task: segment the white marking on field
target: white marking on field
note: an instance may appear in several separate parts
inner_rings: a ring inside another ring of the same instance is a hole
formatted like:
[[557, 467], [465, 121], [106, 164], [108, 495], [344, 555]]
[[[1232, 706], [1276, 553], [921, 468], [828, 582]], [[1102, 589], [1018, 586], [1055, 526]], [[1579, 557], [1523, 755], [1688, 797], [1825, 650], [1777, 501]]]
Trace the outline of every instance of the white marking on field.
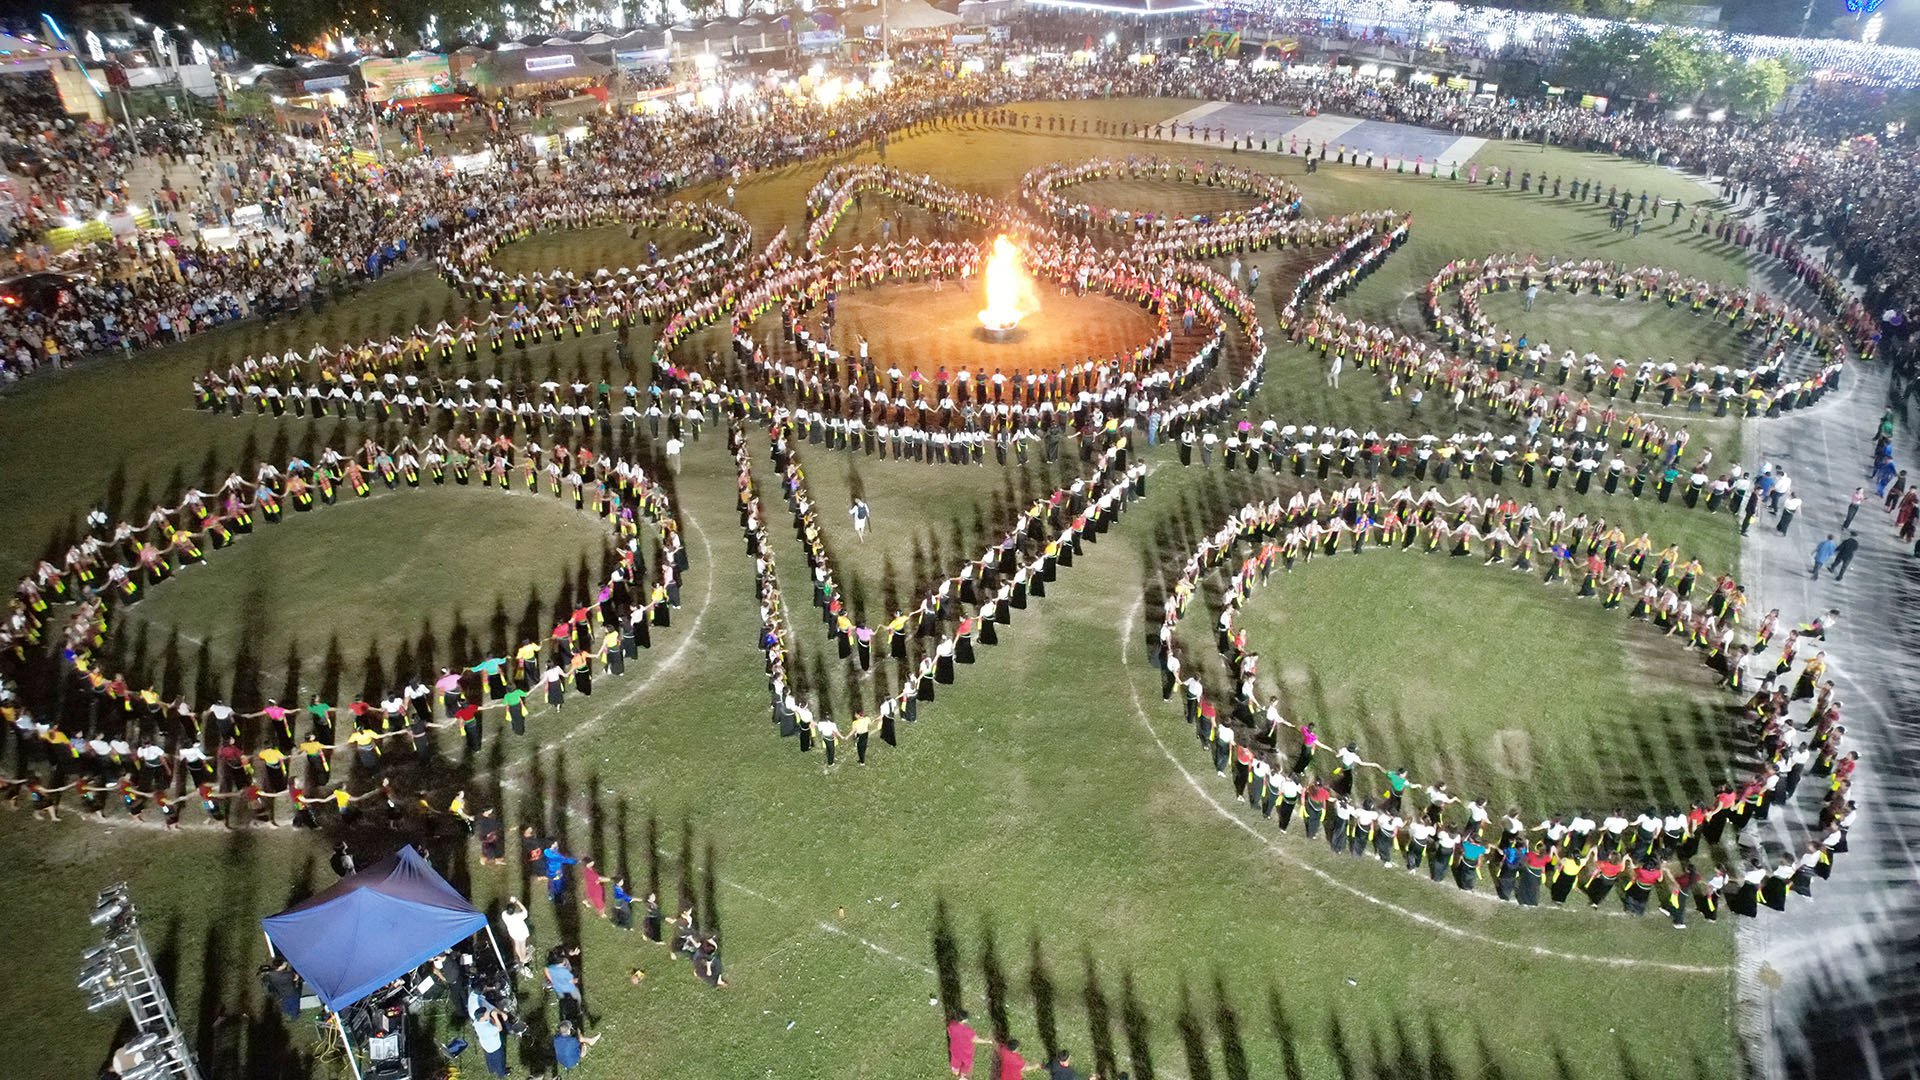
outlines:
[[[700, 541], [708, 571], [704, 576], [705, 585], [701, 602], [693, 617], [692, 623], [685, 628], [678, 644], [668, 656], [652, 667], [646, 676], [627, 688], [625, 692], [606, 705], [594, 716], [545, 741], [530, 756], [534, 758], [544, 755], [581, 736], [597, 731], [610, 716], [637, 696], [649, 689], [661, 676], [677, 670], [687, 651], [697, 641], [698, 631], [708, 612], [713, 598], [713, 555], [707, 535], [691, 514], [683, 514], [683, 519]], [[559, 710], [547, 709], [537, 714], [529, 713], [529, 718], [554, 714]]]
[[1465, 164], [1487, 144], [1488, 140], [1477, 137], [1463, 137], [1458, 139], [1439, 155], [1436, 162], [1449, 166]]
[[1341, 146], [1340, 138], [1360, 125], [1361, 121], [1343, 116], [1318, 116], [1309, 120], [1287, 133], [1288, 140], [1298, 137], [1303, 146], [1310, 144], [1317, 149], [1330, 144], [1337, 148]]
[[1229, 107], [1227, 102], [1209, 102], [1196, 107], [1169, 119], [1165, 123], [1172, 125], [1199, 124], [1207, 117], [1220, 110]]

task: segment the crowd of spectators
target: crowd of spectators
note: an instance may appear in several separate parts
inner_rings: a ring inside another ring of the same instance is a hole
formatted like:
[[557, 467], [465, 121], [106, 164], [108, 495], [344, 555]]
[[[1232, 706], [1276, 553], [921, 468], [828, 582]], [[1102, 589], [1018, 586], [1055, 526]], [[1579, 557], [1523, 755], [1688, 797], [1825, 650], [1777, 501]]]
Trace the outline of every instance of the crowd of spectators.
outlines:
[[[828, 109], [773, 93], [713, 111], [594, 117], [585, 140], [535, 143], [505, 123], [483, 137], [491, 153], [484, 169], [462, 172], [432, 153], [377, 163], [354, 157], [348, 144], [294, 138], [263, 125], [148, 124], [135, 131], [66, 120], [46, 94], [16, 89], [8, 103], [8, 137], [35, 149], [8, 162], [21, 207], [6, 234], [19, 269], [58, 269], [77, 275], [55, 310], [23, 304], [0, 312], [0, 380], [9, 381], [42, 366], [172, 341], [228, 321], [322, 302], [334, 290], [441, 248], [448, 233], [547, 186], [639, 196], [861, 145], [884, 146], [888, 134], [1018, 100], [1162, 94], [1270, 104], [1623, 154], [1722, 178], [1723, 195], [1750, 213], [1772, 215], [1774, 227], [1826, 240], [1877, 309], [1914, 307], [1916, 173], [1909, 142], [1864, 130], [1872, 114], [1865, 100], [1836, 93], [1814, 95], [1795, 113], [1761, 122], [1677, 121], [1654, 111], [1601, 113], [1555, 102], [1490, 100], [1444, 89], [1209, 63], [1127, 64], [1116, 60], [1083, 65], [1049, 64], [953, 80], [941, 66], [899, 69], [889, 86]], [[121, 208], [159, 211], [158, 228], [53, 254], [45, 245], [48, 227], [88, 212]], [[137, 200], [128, 179], [137, 167], [161, 180]]]

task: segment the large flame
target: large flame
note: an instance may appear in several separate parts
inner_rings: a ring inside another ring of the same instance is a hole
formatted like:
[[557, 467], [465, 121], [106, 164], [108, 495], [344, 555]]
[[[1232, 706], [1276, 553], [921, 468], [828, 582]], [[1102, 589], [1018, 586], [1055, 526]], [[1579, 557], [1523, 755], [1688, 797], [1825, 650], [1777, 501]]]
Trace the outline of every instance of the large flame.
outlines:
[[1029, 302], [1033, 292], [1032, 287], [1022, 266], [1019, 250], [1006, 235], [996, 237], [983, 271], [986, 295], [986, 306], [979, 314], [980, 323], [990, 331], [1001, 332], [1012, 329], [1032, 310]]

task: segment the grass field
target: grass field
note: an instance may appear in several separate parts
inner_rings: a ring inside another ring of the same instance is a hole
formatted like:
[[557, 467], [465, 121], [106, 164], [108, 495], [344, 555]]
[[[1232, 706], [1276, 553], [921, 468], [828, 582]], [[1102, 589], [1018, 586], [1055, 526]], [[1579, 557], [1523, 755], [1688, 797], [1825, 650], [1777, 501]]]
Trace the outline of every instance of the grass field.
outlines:
[[[204, 648], [220, 671], [250, 664], [262, 669], [265, 687], [291, 701], [278, 687], [304, 685], [336, 701], [341, 684], [356, 692], [370, 669], [396, 673], [417, 667], [400, 661], [402, 650], [466, 654], [465, 641], [497, 653], [545, 630], [553, 603], [583, 578], [597, 583], [611, 535], [599, 520], [553, 498], [477, 486], [397, 490], [303, 514], [290, 514], [277, 526], [258, 525], [256, 535], [210, 556], [208, 567], [192, 569], [132, 609], [133, 635], [145, 635], [157, 653], [173, 637], [184, 654]], [[369, 536], [403, 541], [369, 559], [364, 551]], [[349, 676], [324, 688], [329, 669]]]
[[[1620, 619], [1610, 628], [1572, 601], [1566, 588], [1542, 591], [1538, 575], [1481, 565], [1482, 560], [1418, 554], [1379, 547], [1362, 557], [1312, 560], [1257, 592], [1240, 623], [1263, 660], [1261, 695], [1279, 697], [1284, 715], [1319, 718], [1315, 729], [1335, 746], [1351, 741], [1371, 760], [1414, 776], [1446, 778], [1452, 787], [1486, 796], [1495, 814], [1517, 805], [1531, 823], [1577, 808], [1682, 804], [1704, 797], [1734, 772], [1735, 748], [1723, 730], [1731, 724], [1711, 673], [1654, 628]], [[1189, 624], [1187, 655], [1209, 657], [1208, 671], [1224, 687], [1228, 675], [1210, 641], [1217, 596], [1206, 621]]]
[[694, 231], [670, 226], [634, 228], [627, 225], [610, 224], [588, 228], [541, 232], [498, 248], [491, 260], [496, 268], [509, 275], [566, 268], [583, 275], [595, 269], [640, 268], [649, 264], [648, 243], [656, 245], [659, 259], [670, 259], [703, 244], [710, 238]]
[[1585, 294], [1577, 297], [1541, 292], [1532, 311], [1524, 310], [1524, 294], [1512, 290], [1481, 295], [1481, 311], [1503, 331], [1534, 344], [1552, 343], [1557, 353], [1567, 348], [1559, 343], [1590, 340], [1595, 326], [1606, 325], [1609, 341], [1631, 365], [1646, 360], [1684, 365], [1697, 360], [1712, 365], [1751, 366], [1759, 362], [1761, 351], [1727, 327], [1724, 319], [1691, 314], [1683, 305], [1671, 309], [1662, 301], [1622, 300]]
[[1239, 191], [1168, 180], [1111, 178], [1091, 181], [1055, 189], [1064, 198], [1091, 206], [1130, 210], [1145, 210], [1164, 213], [1175, 207], [1182, 215], [1249, 209], [1257, 204], [1255, 197]]
[[[724, 939], [730, 990], [711, 991], [660, 952], [569, 905], [534, 903], [536, 943], [581, 942], [588, 1003], [605, 1035], [579, 1076], [906, 1078], [940, 1074], [942, 996], [1038, 1047], [1069, 1045], [1082, 1068], [1175, 1080], [1257, 1077], [1725, 1077], [1739, 1069], [1730, 1009], [1732, 937], [1723, 924], [1675, 934], [1660, 919], [1503, 907], [1282, 836], [1224, 796], [1143, 656], [1150, 595], [1227, 510], [1291, 482], [1173, 466], [1160, 449], [1149, 493], [892, 746], [829, 771], [769, 728], [751, 582], [733, 509], [733, 465], [717, 432], [689, 446], [673, 488], [693, 561], [680, 611], [628, 674], [490, 746], [473, 767], [443, 763], [436, 794], [461, 784], [644, 887], [693, 902]], [[1556, 799], [1633, 794], [1670, 778], [1687, 794], [1735, 752], [1690, 715], [1698, 678], [1648, 654], [1649, 634], [1493, 571], [1394, 557], [1313, 567], [1264, 593], [1253, 611], [1268, 662], [1304, 716], [1320, 709], [1415, 768], [1437, 761], [1535, 809]], [[307, 1076], [308, 1030], [283, 1031], [260, 1000], [258, 918], [327, 883], [325, 835], [197, 828], [172, 837], [129, 824], [31, 822], [22, 811], [0, 820], [0, 928], [33, 944], [0, 992], [0, 1051], [21, 1080], [77, 1076], [105, 1057], [117, 1017], [86, 1015], [71, 982], [94, 889], [130, 880], [209, 1073], [219, 1076]], [[20, 568], [97, 501], [142, 506], [240, 461], [356, 433], [355, 425], [209, 417], [187, 408], [190, 373], [253, 350], [375, 334], [464, 309], [436, 277], [418, 272], [384, 282], [324, 311], [24, 384], [1, 403], [9, 436], [0, 446], [0, 565]], [[598, 540], [589, 521], [468, 493], [399, 493], [250, 538], [143, 604], [142, 619], [214, 642], [235, 640], [231, 598], [257, 586], [275, 599], [268, 660], [339, 633], [350, 666], [371, 631], [460, 616], [473, 627], [569, 570]], [[1344, 304], [1419, 329], [1408, 294], [1447, 258], [1510, 251], [1593, 253], [1737, 282], [1745, 272], [1717, 247], [1650, 229], [1637, 240], [1605, 231], [1604, 211], [1448, 183], [1238, 155], [1234, 164], [1279, 170], [1304, 186], [1312, 213], [1390, 205], [1415, 212], [1414, 238]], [[819, 448], [803, 452], [842, 578], [871, 615], [970, 555], [1019, 507], [1078, 468], [972, 469], [850, 458]], [[894, 140], [888, 162], [1001, 196], [1039, 163], [1141, 151], [1139, 142], [958, 127]], [[1372, 426], [1402, 422], [1364, 375], [1328, 389], [1317, 357], [1279, 345], [1251, 415]], [[1562, 491], [1565, 504], [1676, 538], [1718, 567], [1738, 553], [1731, 519]], [[1607, 312], [1576, 312], [1551, 333], [1604, 354], [1725, 349], [1661, 317], [1619, 331]], [[804, 224], [802, 195], [835, 160], [746, 178], [737, 201], [759, 236]], [[1708, 192], [1646, 165], [1491, 144], [1481, 161], [1535, 160], [1704, 200]], [[530, 889], [521, 870], [480, 868], [462, 837], [413, 829], [483, 906]], [[536, 347], [510, 364], [627, 377], [609, 334]], [[1100, 102], [1035, 106], [1034, 112], [1150, 120], [1182, 112], [1190, 102]], [[768, 503], [783, 576], [804, 569], [778, 499]], [[876, 536], [860, 546], [840, 510], [857, 490], [874, 506]], [[836, 243], [878, 237], [879, 199], [850, 217]], [[791, 584], [803, 650], [826, 655], [828, 643]], [[1732, 459], [1737, 427], [1703, 420], [1695, 440]], [[603, 261], [556, 233], [541, 259]], [[1262, 312], [1289, 286], [1267, 256]], [[374, 829], [354, 837], [370, 852], [391, 848], [395, 835]], [[539, 1028], [515, 1056], [540, 1066]], [[1473, 415], [1457, 426], [1505, 431], [1502, 420]], [[887, 333], [913, 333], [910, 308]]]

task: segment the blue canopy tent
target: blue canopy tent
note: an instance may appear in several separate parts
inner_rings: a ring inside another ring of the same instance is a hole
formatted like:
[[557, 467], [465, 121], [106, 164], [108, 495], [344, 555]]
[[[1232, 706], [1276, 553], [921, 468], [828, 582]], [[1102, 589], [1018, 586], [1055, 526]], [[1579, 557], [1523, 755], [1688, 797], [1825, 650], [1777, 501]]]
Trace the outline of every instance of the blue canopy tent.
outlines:
[[395, 854], [341, 880], [328, 889], [261, 922], [271, 945], [301, 976], [338, 1023], [339, 1012], [471, 936], [488, 929], [488, 918], [452, 887], [411, 847], [403, 847]]

